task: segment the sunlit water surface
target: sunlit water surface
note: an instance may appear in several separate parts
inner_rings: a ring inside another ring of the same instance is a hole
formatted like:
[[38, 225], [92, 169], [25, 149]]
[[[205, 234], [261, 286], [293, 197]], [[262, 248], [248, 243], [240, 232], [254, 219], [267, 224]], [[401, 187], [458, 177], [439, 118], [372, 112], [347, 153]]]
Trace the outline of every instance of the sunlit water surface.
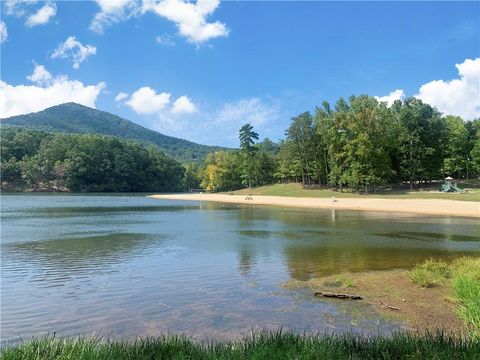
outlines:
[[464, 255], [480, 255], [479, 222], [473, 219], [345, 211], [288, 209], [156, 200], [137, 195], [1, 195], [1, 339], [4, 344], [35, 336], [55, 333], [59, 336], [82, 334], [124, 338], [158, 335], [162, 333], [183, 333], [201, 339], [233, 339], [259, 328], [286, 329], [298, 332], [340, 332], [344, 331], [388, 333], [399, 328], [401, 323], [383, 319], [363, 303], [315, 298], [309, 290], [286, 290], [280, 285], [291, 279], [306, 280], [312, 277], [348, 272], [406, 268], [431, 256], [450, 259]]

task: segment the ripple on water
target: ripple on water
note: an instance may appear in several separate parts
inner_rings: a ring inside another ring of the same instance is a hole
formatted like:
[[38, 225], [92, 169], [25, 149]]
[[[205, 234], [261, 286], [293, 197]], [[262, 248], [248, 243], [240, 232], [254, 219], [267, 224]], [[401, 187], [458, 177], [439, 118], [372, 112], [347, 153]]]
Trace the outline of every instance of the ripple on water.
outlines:
[[477, 224], [468, 220], [428, 218], [337, 211], [333, 217], [330, 210], [282, 210], [154, 200], [136, 196], [32, 196], [2, 196], [1, 296], [2, 340], [24, 338], [49, 332], [61, 335], [102, 333], [120, 337], [153, 336], [167, 331], [182, 332], [200, 339], [214, 336], [218, 339], [232, 339], [257, 328], [282, 328], [300, 332], [376, 331], [386, 333], [402, 325], [379, 318], [368, 306], [314, 298], [310, 292], [302, 290], [293, 291], [280, 288], [279, 284], [293, 278], [301, 280], [346, 271], [378, 270], [409, 266], [431, 256], [448, 259], [467, 254], [480, 255]]

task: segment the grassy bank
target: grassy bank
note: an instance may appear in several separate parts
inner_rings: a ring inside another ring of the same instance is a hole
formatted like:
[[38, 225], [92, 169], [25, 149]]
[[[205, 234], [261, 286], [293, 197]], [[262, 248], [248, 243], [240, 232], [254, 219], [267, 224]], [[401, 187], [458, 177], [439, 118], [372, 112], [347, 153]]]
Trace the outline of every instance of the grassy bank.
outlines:
[[456, 310], [458, 315], [465, 323], [473, 336], [480, 339], [480, 258], [469, 258], [465, 257], [456, 260], [450, 264], [438, 260], [430, 259], [412, 269], [409, 273], [411, 280], [416, 284], [422, 287], [427, 288], [439, 286], [451, 285], [453, 290], [453, 294], [457, 303]]
[[61, 359], [190, 359], [408, 359], [480, 359], [480, 343], [470, 340], [439, 333], [416, 336], [406, 333], [400, 333], [387, 337], [364, 337], [351, 335], [303, 336], [279, 332], [275, 333], [259, 333], [234, 343], [204, 344], [182, 337], [162, 337], [133, 341], [101, 342], [90, 339], [75, 338], [66, 340], [47, 338], [30, 341], [15, 347], [6, 347], [1, 350], [1, 358], [6, 360]]
[[379, 198], [402, 199], [443, 199], [469, 201], [480, 201], [480, 189], [473, 187], [478, 185], [476, 183], [469, 183], [465, 193], [445, 193], [433, 190], [429, 191], [419, 191], [397, 190], [383, 191], [367, 194], [357, 194], [350, 192], [342, 192], [325, 189], [303, 189], [301, 185], [297, 183], [283, 184], [277, 184], [248, 189], [243, 189], [229, 193], [243, 195], [255, 195], [278, 196], [299, 197], [330, 198], [334, 196], [337, 198]]

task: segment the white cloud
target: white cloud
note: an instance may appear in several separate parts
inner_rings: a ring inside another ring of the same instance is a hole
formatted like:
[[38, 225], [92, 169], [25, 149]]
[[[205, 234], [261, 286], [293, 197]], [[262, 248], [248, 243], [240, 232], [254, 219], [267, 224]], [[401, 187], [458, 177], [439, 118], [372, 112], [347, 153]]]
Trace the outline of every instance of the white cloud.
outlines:
[[[225, 146], [238, 146], [238, 132], [241, 126], [248, 122], [252, 124], [262, 137], [267, 136], [275, 139], [280, 136], [283, 130], [279, 132], [278, 122], [281, 116], [277, 103], [263, 100], [259, 98], [247, 98], [236, 101], [222, 104], [219, 108], [214, 108], [204, 111], [197, 109], [194, 114], [176, 114], [172, 111], [165, 109], [154, 118], [143, 119], [144, 125], [155, 130], [168, 135], [191, 140], [200, 143]], [[282, 122], [281, 129], [284, 129]]]
[[[155, 89], [145, 86], [136, 90], [124, 104], [128, 106], [138, 114], [143, 115], [156, 115], [156, 117], [165, 121], [170, 121], [174, 122], [187, 115], [195, 113], [198, 111], [196, 106], [188, 96], [180, 96], [171, 104], [171, 93], [165, 92], [157, 93]], [[127, 93], [121, 92], [114, 98], [118, 102], [126, 99], [129, 97]]]
[[38, 2], [37, 0], [6, 0], [5, 3], [5, 9], [6, 15], [18, 17], [23, 17], [26, 13], [25, 8], [24, 10], [25, 5], [30, 5], [34, 4]]
[[171, 94], [164, 92], [157, 94], [155, 90], [149, 87], [141, 87], [136, 91], [132, 94], [130, 98], [125, 104], [132, 108], [135, 112], [142, 115], [146, 115], [158, 113], [166, 108], [170, 101]]
[[[98, 33], [102, 33], [106, 27], [127, 19], [133, 16], [152, 12], [175, 23], [177, 27], [179, 34], [184, 37], [190, 42], [198, 45], [207, 41], [212, 38], [228, 36], [229, 30], [225, 24], [219, 21], [211, 22], [207, 22], [207, 17], [211, 15], [216, 10], [220, 3], [220, 0], [198, 0], [194, 2], [183, 0], [95, 0], [101, 9], [94, 17], [90, 25], [90, 29]], [[173, 46], [174, 42], [171, 38], [163, 36], [158, 36], [157, 42], [169, 46]]]
[[96, 47], [89, 45], [84, 45], [79, 42], [74, 36], [69, 36], [65, 42], [58, 45], [51, 57], [54, 58], [71, 58], [73, 65], [73, 69], [78, 69], [81, 63], [86, 60], [90, 56], [96, 54]]
[[47, 24], [49, 22], [50, 18], [54, 17], [56, 14], [57, 9], [55, 3], [53, 3], [47, 2], [44, 6], [40, 8], [37, 12], [29, 16], [26, 21], [25, 24], [27, 27], [31, 27], [39, 25]]
[[48, 85], [52, 79], [52, 77], [49, 71], [42, 65], [35, 64], [34, 72], [30, 75], [26, 78], [38, 86]]
[[236, 102], [223, 104], [223, 106], [216, 116], [216, 122], [224, 124], [227, 123], [232, 123], [240, 126], [246, 123], [249, 123], [255, 126], [259, 126], [262, 125], [270, 119], [277, 117], [277, 111], [276, 107], [264, 103], [258, 98], [248, 98], [246, 99], [242, 99]]
[[121, 93], [118, 93], [114, 100], [118, 102], [119, 102], [127, 98], [128, 98], [129, 95], [128, 94], [124, 92], [119, 92]]
[[150, 11], [175, 23], [178, 29], [180, 35], [184, 36], [188, 41], [196, 44], [200, 44], [207, 41], [212, 38], [228, 36], [229, 30], [224, 23], [217, 21], [208, 23], [206, 18], [213, 13], [220, 3], [220, 0], [199, 0], [195, 3], [189, 2], [182, 0], [163, 0], [159, 1], [151, 0], [144, 0], [142, 6], [142, 13]]
[[96, 0], [96, 2], [100, 8], [100, 12], [96, 13], [90, 25], [91, 30], [101, 34], [104, 32], [104, 28], [111, 25], [124, 20], [133, 15], [137, 6], [136, 2], [131, 0]]
[[162, 45], [170, 47], [175, 46], [175, 43], [172, 37], [173, 36], [171, 36], [167, 34], [162, 34], [164, 35], [160, 35], [155, 38], [157, 43]]
[[[95, 85], [85, 85], [81, 82], [77, 80], [69, 80], [67, 76], [52, 77], [50, 73], [42, 65], [35, 65], [35, 70], [28, 78], [35, 82], [37, 85], [12, 85], [0, 80], [0, 118], [40, 111], [52, 106], [68, 102], [74, 102], [95, 108], [96, 101], [99, 95], [106, 85], [103, 81]], [[41, 80], [44, 82], [44, 86], [39, 86], [37, 82]], [[46, 84], [45, 84], [46, 79], [49, 78]]]
[[388, 95], [380, 97], [376, 96], [374, 97], [380, 102], [386, 102], [389, 107], [397, 100], [402, 100], [405, 98], [405, 94], [403, 90], [397, 89], [397, 90], [390, 92]]
[[419, 92], [414, 96], [435, 107], [440, 111], [446, 114], [456, 115], [468, 120], [480, 117], [480, 58], [475, 59], [466, 59], [463, 63], [455, 65], [459, 74], [459, 78], [445, 81], [443, 80], [435, 80], [427, 83], [421, 86]]
[[5, 23], [6, 22], [0, 21], [0, 44], [5, 42], [8, 38], [8, 34], [7, 27]]
[[177, 114], [191, 114], [197, 112], [197, 109], [194, 103], [186, 96], [181, 96], [173, 103], [172, 112], [172, 113]]

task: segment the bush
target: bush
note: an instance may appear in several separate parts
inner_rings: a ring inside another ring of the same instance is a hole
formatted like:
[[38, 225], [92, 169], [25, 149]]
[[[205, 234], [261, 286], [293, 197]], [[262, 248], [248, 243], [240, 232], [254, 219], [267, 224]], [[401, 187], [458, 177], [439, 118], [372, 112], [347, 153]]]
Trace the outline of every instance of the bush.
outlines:
[[437, 286], [444, 282], [446, 278], [447, 279], [451, 277], [451, 271], [448, 264], [442, 261], [437, 260], [433, 259], [428, 259], [423, 263], [418, 265], [413, 269], [409, 272], [409, 276], [413, 283], [426, 288]]

